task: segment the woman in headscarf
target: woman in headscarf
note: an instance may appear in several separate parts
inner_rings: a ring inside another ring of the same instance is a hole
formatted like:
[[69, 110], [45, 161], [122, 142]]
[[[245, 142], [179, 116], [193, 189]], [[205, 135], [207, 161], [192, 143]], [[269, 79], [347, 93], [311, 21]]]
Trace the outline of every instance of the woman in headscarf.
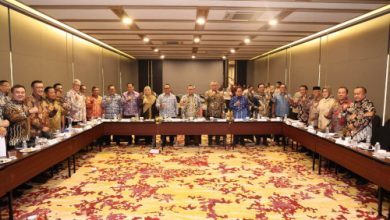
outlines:
[[[140, 99], [139, 99], [141, 103], [140, 102], [141, 110], [141, 115], [139, 115], [145, 119], [153, 119], [158, 115], [158, 111], [156, 107], [156, 96], [153, 94], [150, 86], [145, 86], [143, 92]], [[151, 145], [152, 143], [153, 137], [151, 136], [144, 136], [146, 146], [147, 145]]]

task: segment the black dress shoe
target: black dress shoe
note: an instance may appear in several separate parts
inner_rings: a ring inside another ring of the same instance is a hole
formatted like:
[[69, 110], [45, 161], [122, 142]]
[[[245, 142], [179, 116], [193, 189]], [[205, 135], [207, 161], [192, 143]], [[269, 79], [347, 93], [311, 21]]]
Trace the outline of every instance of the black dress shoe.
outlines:
[[356, 185], [361, 186], [368, 184], [368, 180], [367, 180], [363, 178], [358, 178], [356, 181]]
[[23, 195], [23, 191], [19, 190], [15, 189], [17, 190], [13, 190], [12, 192], [12, 196], [15, 198], [18, 198], [22, 196]]
[[26, 190], [34, 188], [33, 187], [33, 186], [26, 183], [24, 183], [19, 186], [17, 187], [20, 189]]
[[344, 178], [349, 179], [353, 178], [354, 176], [352, 173], [348, 172], [344, 175], [343, 176]]

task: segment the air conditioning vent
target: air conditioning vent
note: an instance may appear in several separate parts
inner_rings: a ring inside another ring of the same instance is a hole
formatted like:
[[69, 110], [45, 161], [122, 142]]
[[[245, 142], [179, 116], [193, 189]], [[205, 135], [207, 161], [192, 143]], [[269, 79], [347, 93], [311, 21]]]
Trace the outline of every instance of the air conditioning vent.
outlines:
[[168, 45], [178, 45], [181, 43], [178, 41], [166, 41], [165, 44]]
[[250, 21], [254, 19], [255, 12], [250, 12], [236, 11], [234, 12], [227, 12], [224, 17], [224, 20], [235, 21]]

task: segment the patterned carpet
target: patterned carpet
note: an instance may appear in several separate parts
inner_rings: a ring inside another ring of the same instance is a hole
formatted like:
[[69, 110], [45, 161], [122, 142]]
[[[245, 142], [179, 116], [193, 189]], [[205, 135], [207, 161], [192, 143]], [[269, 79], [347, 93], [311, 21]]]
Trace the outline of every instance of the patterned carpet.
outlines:
[[15, 213], [18, 219], [25, 219], [29, 216], [37, 214], [46, 215], [48, 219], [197, 219], [376, 219], [376, 186], [356, 187], [353, 180], [347, 180], [326, 171], [321, 177], [311, 170], [311, 159], [303, 154], [290, 151], [285, 152], [279, 147], [241, 147], [231, 150], [214, 147], [167, 147], [163, 153], [156, 155], [148, 154], [149, 147], [105, 147], [102, 152], [95, 151], [79, 155], [77, 172], [67, 179], [67, 171], [63, 170], [46, 184], [38, 185], [15, 201]]

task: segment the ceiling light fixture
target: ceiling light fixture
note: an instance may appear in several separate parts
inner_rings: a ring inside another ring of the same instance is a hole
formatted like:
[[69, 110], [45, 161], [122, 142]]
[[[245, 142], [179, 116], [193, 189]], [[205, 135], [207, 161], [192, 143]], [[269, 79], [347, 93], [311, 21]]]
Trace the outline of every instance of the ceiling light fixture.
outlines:
[[278, 20], [274, 19], [273, 19], [269, 21], [269, 25], [273, 26], [277, 24], [278, 24]]
[[147, 43], [151, 40], [147, 37], [144, 37], [143, 40], [146, 44]]
[[197, 17], [196, 23], [199, 25], [204, 25], [206, 21], [204, 17], [199, 17], [198, 19]]
[[194, 55], [192, 55], [192, 59], [195, 59], [197, 57]]
[[251, 41], [251, 39], [249, 38], [245, 38], [244, 41], [245, 44], [249, 44]]
[[152, 51], [157, 52], [159, 52], [159, 50], [160, 49], [156, 48]]
[[161, 55], [160, 58], [163, 59], [165, 58], [165, 55]]
[[133, 23], [133, 20], [129, 17], [124, 17], [123, 16], [122, 21], [125, 25], [129, 25]]
[[199, 37], [195, 37], [194, 40], [195, 43], [199, 43], [200, 42], [200, 38]]
[[232, 49], [230, 49], [230, 53], [235, 53], [236, 51], [234, 48]]
[[226, 60], [227, 57], [225, 55], [221, 57], [223, 58], [221, 59]]

